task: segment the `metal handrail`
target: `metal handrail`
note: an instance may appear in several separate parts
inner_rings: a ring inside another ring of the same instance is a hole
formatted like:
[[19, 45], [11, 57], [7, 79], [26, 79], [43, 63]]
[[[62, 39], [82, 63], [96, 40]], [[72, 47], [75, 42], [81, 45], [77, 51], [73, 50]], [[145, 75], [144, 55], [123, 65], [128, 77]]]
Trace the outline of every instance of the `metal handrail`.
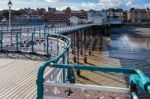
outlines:
[[[49, 61], [43, 63], [40, 67], [38, 72], [37, 83], [37, 99], [42, 99], [43, 97], [43, 82], [44, 82], [43, 78], [44, 72], [46, 67], [50, 67], [57, 68], [72, 70], [85, 70], [96, 71], [109, 72], [122, 73], [126, 73], [124, 74], [128, 73], [131, 74], [130, 78], [131, 86], [138, 86], [144, 90], [150, 93], [150, 78], [146, 77], [142, 71], [138, 70], [131, 69], [127, 68], [119, 68], [109, 67], [93, 66], [78, 65], [66, 64], [57, 64], [57, 63], [61, 57], [62, 59], [66, 52], [70, 50], [69, 49], [71, 44], [71, 41], [68, 45], [60, 55], [53, 59]], [[134, 99], [136, 93], [133, 91], [132, 93], [131, 91], [131, 95]]]
[[[62, 31], [56, 33], [60, 33], [58, 34], [46, 34], [46, 38], [48, 39], [48, 37], [52, 36], [61, 37], [65, 39], [64, 42], [66, 46], [65, 46], [64, 50], [60, 52], [58, 56], [52, 59], [41, 64], [41, 65], [38, 72], [37, 79], [37, 99], [42, 99], [43, 97], [43, 87], [44, 77], [43, 79], [45, 69], [48, 67], [59, 68], [70, 70], [90, 70], [97, 71], [108, 72], [123, 73], [127, 73], [131, 74], [130, 77], [130, 82], [131, 86], [138, 86], [144, 90], [150, 93], [150, 78], [145, 76], [143, 72], [139, 70], [137, 70], [126, 68], [121, 68], [107, 67], [89, 66], [80, 65], [64, 64], [58, 64], [58, 62], [62, 57], [64, 60], [65, 55], [69, 53], [69, 50], [71, 46], [71, 41], [69, 37], [63, 36], [74, 32], [77, 31], [81, 30], [82, 29], [89, 28], [93, 25], [85, 25], [81, 27], [80, 26], [76, 26], [76, 28], [70, 28], [67, 30], [62, 32]], [[3, 33], [0, 34], [1, 42], [1, 51], [3, 48]], [[68, 78], [71, 80], [75, 79], [72, 75], [68, 75]], [[33, 43], [33, 38], [35, 34], [35, 32], [33, 32], [32, 35], [32, 41]], [[30, 52], [34, 52], [34, 46], [32, 43], [32, 51]], [[16, 51], [19, 51], [18, 46], [19, 45], [15, 46], [17, 47]], [[18, 44], [18, 38], [15, 43]], [[47, 47], [47, 53], [45, 54], [48, 54], [48, 50], [49, 50]], [[132, 93], [131, 91], [131, 94], [134, 94], [134, 89]], [[16, 36], [17, 36], [16, 39], [19, 35], [19, 32]], [[44, 33], [40, 33], [38, 34], [42, 34]], [[60, 39], [59, 37], [58, 39]], [[65, 80], [67, 80], [66, 78]], [[61, 34], [63, 35], [60, 35]], [[47, 42], [48, 44], [48, 41]]]

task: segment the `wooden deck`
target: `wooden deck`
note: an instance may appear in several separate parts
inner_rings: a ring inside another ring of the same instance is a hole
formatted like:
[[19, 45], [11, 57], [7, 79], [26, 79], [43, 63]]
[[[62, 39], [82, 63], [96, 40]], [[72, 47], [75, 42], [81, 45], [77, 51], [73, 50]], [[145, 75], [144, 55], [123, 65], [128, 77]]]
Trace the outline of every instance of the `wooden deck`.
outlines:
[[22, 60], [16, 59], [0, 59], [0, 99], [35, 99], [36, 97], [36, 79], [37, 73], [39, 66], [42, 62], [40, 61]]
[[[39, 67], [43, 60], [34, 61], [36, 60], [36, 59], [29, 57], [24, 56], [23, 59], [17, 58], [19, 59], [7, 59], [10, 58], [14, 58], [11, 56], [13, 56], [17, 54], [13, 54], [9, 56], [7, 55], [3, 55], [0, 53], [0, 63], [0, 99], [35, 99], [36, 97], [36, 84], [37, 72]], [[111, 66], [128, 68], [139, 69], [143, 71], [148, 76], [150, 75], [149, 68], [150, 64], [150, 60], [149, 59], [143, 60], [129, 59], [126, 57], [122, 56], [121, 58], [119, 57], [115, 59], [115, 58], [110, 57], [111, 52], [107, 49], [107, 44], [108, 45], [111, 46], [109, 44], [111, 40], [110, 39], [103, 42], [106, 44], [103, 48], [103, 51], [99, 52], [100, 51], [94, 51], [93, 50], [92, 55], [88, 55], [88, 51], [87, 53], [87, 57], [88, 63], [87, 61], [86, 65], [92, 65], [107, 66]], [[112, 73], [93, 72], [91, 71], [81, 71], [81, 76], [83, 77], [77, 77], [76, 82], [77, 80], [77, 83], [87, 84], [106, 85], [114, 86], [119, 87], [128, 87], [127, 84], [128, 80], [124, 75], [120, 75]], [[140, 91], [140, 99], [150, 99], [150, 95], [146, 93]], [[83, 62], [84, 56], [85, 55], [81, 55], [83, 56], [80, 56], [80, 64], [86, 64]], [[71, 60], [71, 64], [75, 62], [72, 62], [72, 59]], [[71, 58], [73, 58], [72, 54], [70, 58]], [[30, 61], [29, 59], [25, 58], [30, 58]], [[140, 40], [143, 41], [143, 40], [144, 39]]]

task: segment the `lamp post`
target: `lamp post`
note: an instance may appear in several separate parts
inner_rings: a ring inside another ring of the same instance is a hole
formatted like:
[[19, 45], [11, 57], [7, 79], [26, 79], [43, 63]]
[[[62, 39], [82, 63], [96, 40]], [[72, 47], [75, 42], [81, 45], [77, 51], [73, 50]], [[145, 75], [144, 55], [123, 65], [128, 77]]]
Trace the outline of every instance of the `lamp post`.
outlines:
[[12, 4], [11, 0], [8, 2], [9, 12], [9, 29], [11, 29], [11, 10]]

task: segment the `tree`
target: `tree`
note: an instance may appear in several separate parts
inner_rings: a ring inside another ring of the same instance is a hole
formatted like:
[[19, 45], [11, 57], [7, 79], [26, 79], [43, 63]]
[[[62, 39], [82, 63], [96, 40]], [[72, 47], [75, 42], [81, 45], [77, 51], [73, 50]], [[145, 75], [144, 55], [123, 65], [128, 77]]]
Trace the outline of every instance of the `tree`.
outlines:
[[9, 19], [9, 11], [7, 10], [3, 10], [2, 12], [2, 16], [7, 19]]
[[123, 12], [123, 9], [119, 8], [115, 10], [118, 12]]
[[133, 7], [129, 10], [132, 11], [136, 9]]
[[115, 12], [117, 10], [114, 8], [110, 8], [105, 11], [111, 12]]

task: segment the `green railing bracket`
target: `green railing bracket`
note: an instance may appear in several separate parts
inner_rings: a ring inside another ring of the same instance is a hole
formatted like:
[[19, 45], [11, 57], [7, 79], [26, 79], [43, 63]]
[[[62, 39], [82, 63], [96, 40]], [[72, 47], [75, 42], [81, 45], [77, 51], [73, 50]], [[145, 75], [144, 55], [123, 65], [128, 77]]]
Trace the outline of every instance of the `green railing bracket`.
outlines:
[[134, 74], [130, 75], [130, 83], [133, 84], [134, 84], [145, 90], [145, 91], [150, 93], [150, 78], [145, 76], [143, 72], [139, 70], [135, 70], [137, 74]]

